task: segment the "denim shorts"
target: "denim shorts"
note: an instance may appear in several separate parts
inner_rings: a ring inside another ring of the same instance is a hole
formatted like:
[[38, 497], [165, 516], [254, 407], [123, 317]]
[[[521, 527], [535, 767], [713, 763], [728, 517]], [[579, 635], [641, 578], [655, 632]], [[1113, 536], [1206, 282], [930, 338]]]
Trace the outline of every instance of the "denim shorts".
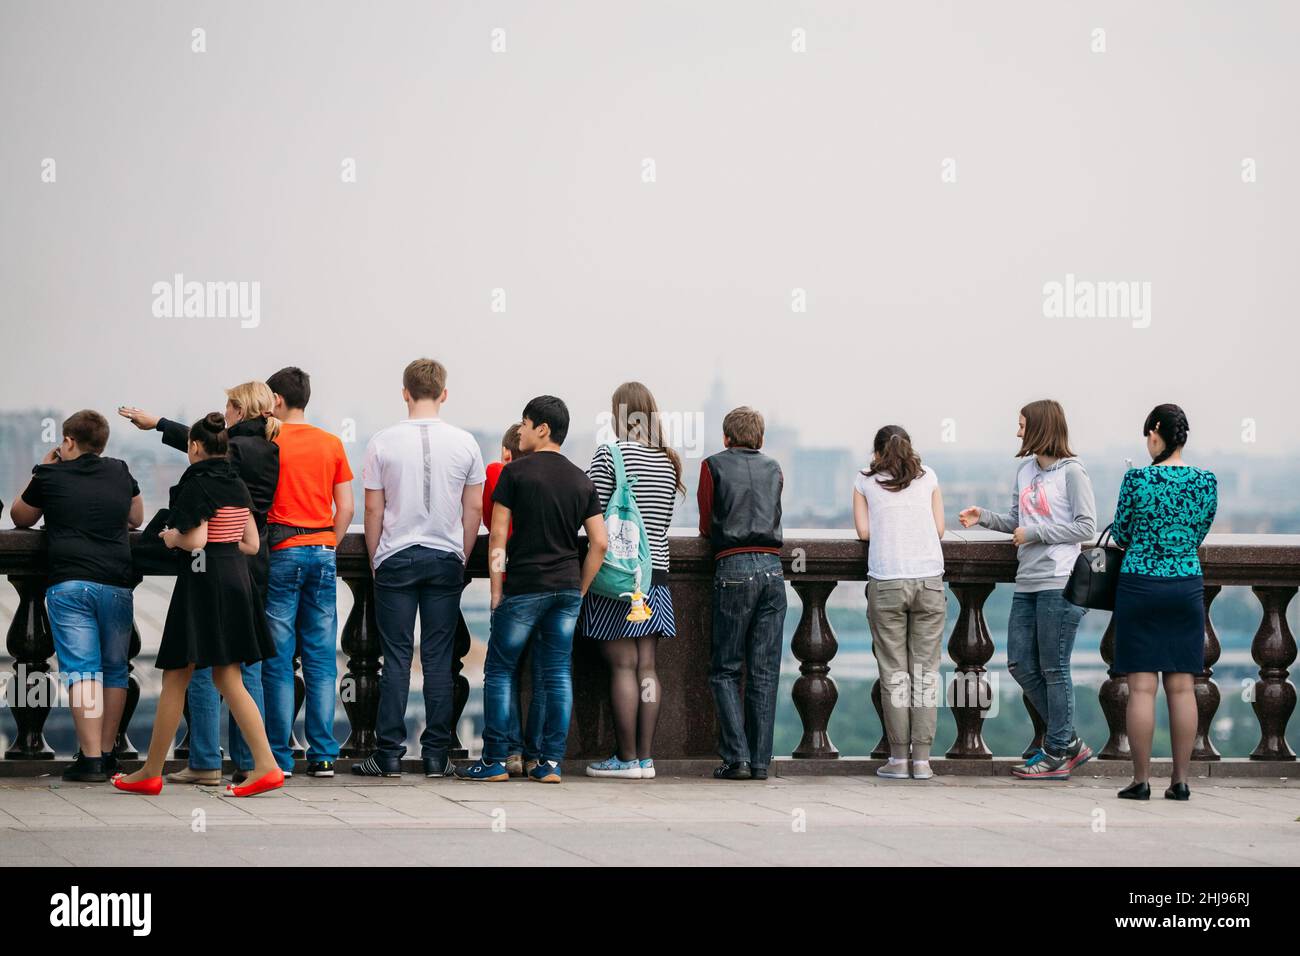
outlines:
[[128, 688], [128, 658], [133, 619], [133, 594], [132, 589], [85, 581], [66, 581], [50, 586], [46, 592], [46, 607], [61, 674], [66, 686], [82, 680], [100, 680], [105, 688]]

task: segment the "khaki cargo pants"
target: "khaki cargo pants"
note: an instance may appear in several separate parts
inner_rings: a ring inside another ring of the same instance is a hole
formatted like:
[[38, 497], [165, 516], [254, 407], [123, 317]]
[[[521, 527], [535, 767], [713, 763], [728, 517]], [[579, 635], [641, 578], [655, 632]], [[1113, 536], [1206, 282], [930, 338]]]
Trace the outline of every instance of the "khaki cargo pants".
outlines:
[[938, 672], [946, 613], [946, 598], [942, 576], [926, 578], [887, 580], [870, 579], [867, 588], [867, 616], [872, 636], [873, 651], [878, 663], [886, 735], [895, 753], [911, 745], [931, 746], [937, 721], [937, 707], [944, 694]]

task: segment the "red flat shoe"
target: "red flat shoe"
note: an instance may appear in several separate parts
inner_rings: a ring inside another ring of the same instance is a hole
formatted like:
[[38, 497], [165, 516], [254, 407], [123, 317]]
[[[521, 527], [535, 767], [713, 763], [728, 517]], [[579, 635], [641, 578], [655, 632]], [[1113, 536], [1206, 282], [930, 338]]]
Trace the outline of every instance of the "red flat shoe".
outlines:
[[133, 783], [127, 783], [122, 778], [126, 775], [118, 773], [112, 778], [111, 782], [114, 787], [125, 792], [144, 795], [157, 795], [162, 791], [164, 781], [162, 776], [152, 777]]
[[228, 791], [235, 797], [247, 797], [280, 788], [284, 785], [285, 777], [283, 771], [277, 768], [257, 779], [238, 786], [232, 784], [227, 787]]

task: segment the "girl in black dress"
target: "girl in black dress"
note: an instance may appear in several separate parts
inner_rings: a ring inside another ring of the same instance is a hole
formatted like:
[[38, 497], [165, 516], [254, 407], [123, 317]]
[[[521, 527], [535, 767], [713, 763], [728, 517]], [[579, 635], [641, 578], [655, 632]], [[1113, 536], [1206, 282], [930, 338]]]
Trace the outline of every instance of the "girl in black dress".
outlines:
[[113, 777], [114, 786], [128, 792], [156, 794], [162, 790], [162, 768], [182, 716], [186, 689], [195, 668], [212, 667], [213, 681], [226, 701], [253, 755], [255, 765], [245, 785], [229, 787], [234, 796], [248, 796], [283, 786], [284, 775], [275, 762], [258, 708], [243, 685], [240, 665], [258, 662], [274, 653], [260, 597], [251, 582], [245, 555], [257, 554], [260, 544], [249, 491], [229, 460], [227, 427], [221, 413], [211, 413], [189, 429], [188, 457], [191, 463], [172, 494], [171, 525], [160, 534], [165, 545], [192, 553], [177, 578], [155, 664], [165, 672], [148, 753], [144, 766], [134, 774]]

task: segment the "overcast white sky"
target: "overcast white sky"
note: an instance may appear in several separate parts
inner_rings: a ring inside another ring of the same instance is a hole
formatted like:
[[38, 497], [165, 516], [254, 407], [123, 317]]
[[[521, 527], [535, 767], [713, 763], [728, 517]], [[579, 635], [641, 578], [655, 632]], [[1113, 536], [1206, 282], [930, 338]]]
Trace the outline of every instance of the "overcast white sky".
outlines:
[[[545, 3], [5, 3], [0, 18], [0, 408], [142, 405], [164, 412], [218, 405], [222, 387], [296, 363], [313, 373], [316, 418], [400, 418], [399, 371], [412, 356], [435, 355], [451, 368], [449, 420], [493, 430], [512, 422], [528, 396], [551, 391], [570, 400], [577, 428], [590, 427], [619, 380], [641, 378], [668, 410], [698, 410], [716, 371], [731, 395], [801, 429], [807, 441], [861, 446], [877, 425], [894, 420], [925, 436], [953, 417], [967, 446], [1007, 448], [1020, 404], [1045, 395], [1063, 400], [1080, 445], [1134, 442], [1144, 413], [1157, 401], [1181, 402], [1203, 447], [1270, 453], [1296, 450], [1296, 281], [1300, 151], [1300, 5], [1293, 3], [549, 2]], [[178, 273], [190, 280], [260, 282], [260, 326], [243, 330], [236, 319], [154, 318], [152, 285]], [[1084, 280], [1151, 282], [1151, 327], [1122, 318], [1045, 319], [1042, 285], [1072, 273]], [[1257, 421], [1258, 445], [1240, 445], [1242, 418]], [[791, 312], [792, 289], [806, 289], [807, 313]], [[1245, 157], [1256, 160], [1258, 182], [1241, 182]], [[206, 53], [192, 53], [192, 29], [206, 30]], [[940, 181], [943, 159], [955, 159], [957, 182]], [[506, 312], [492, 313], [492, 289], [505, 289]], [[357, 182], [341, 182], [343, 160], [355, 159]], [[792, 52], [793, 30], [806, 30], [806, 53]], [[44, 159], [55, 159], [56, 182], [41, 182]], [[1094, 28], [1105, 29], [1105, 53], [1092, 52]], [[656, 182], [643, 182], [643, 159], [654, 159]], [[507, 52], [491, 51], [499, 27]]]

